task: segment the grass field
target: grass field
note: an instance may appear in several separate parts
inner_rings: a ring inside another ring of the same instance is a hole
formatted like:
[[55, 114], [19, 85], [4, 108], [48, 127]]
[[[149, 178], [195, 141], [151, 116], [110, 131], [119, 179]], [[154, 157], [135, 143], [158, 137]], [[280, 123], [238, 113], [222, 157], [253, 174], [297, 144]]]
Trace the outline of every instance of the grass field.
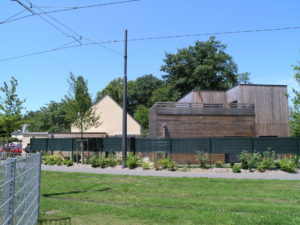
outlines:
[[201, 224], [276, 224], [280, 225], [287, 224], [300, 224], [300, 181], [235, 180], [200, 178], [170, 178], [103, 175], [76, 173], [48, 172], [43, 171], [42, 178], [41, 219], [71, 217], [73, 224], [91, 225], [95, 224], [120, 225], [149, 224], [167, 224], [178, 225]]

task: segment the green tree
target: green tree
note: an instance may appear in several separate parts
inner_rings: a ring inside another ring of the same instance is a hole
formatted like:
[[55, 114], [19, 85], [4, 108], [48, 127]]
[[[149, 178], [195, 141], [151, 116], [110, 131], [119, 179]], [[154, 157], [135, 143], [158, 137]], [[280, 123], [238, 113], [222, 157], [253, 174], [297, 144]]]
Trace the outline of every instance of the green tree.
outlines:
[[[74, 121], [72, 125], [80, 130], [81, 135], [81, 139], [83, 139], [83, 132], [92, 126], [97, 127], [101, 125], [100, 116], [96, 115], [94, 107], [92, 107], [92, 100], [90, 95], [88, 91], [88, 85], [87, 87], [88, 82], [81, 76], [75, 77], [71, 72], [69, 80], [70, 88], [69, 96], [67, 96], [67, 101], [68, 107], [67, 112], [68, 118], [72, 121]], [[83, 142], [82, 140], [80, 144], [81, 148], [81, 157], [83, 163], [84, 156], [83, 153], [84, 149]]]
[[164, 84], [164, 85], [154, 90], [151, 97], [151, 103], [152, 105], [156, 103], [157, 102], [173, 102], [179, 100], [181, 96], [179, 92], [173, 89], [170, 85], [166, 84]]
[[[291, 128], [291, 132], [292, 136], [300, 136], [300, 91], [298, 91], [295, 89], [293, 89], [294, 97], [292, 100], [293, 104], [293, 109], [291, 113], [291, 118], [290, 122]], [[295, 75], [294, 76], [299, 86], [300, 84], [300, 63], [299, 61], [299, 65], [293, 66], [295, 73]]]
[[140, 106], [144, 106], [148, 108], [152, 107], [152, 103], [151, 98], [154, 91], [158, 88], [162, 87], [164, 83], [163, 81], [157, 78], [151, 74], [150, 74], [139, 77], [135, 80], [132, 88], [132, 92], [130, 98], [131, 102], [130, 103], [132, 106], [134, 113]]
[[1, 90], [2, 94], [0, 97], [0, 133], [5, 134], [6, 137], [9, 137], [14, 130], [20, 129], [21, 125], [25, 122], [22, 120], [22, 116], [21, 112], [23, 108], [24, 110], [23, 104], [26, 100], [22, 100], [18, 97], [17, 90], [18, 82], [16, 78], [12, 77], [9, 83], [4, 82], [2, 87], [0, 87], [0, 92]]
[[141, 126], [142, 128], [142, 133], [143, 135], [147, 135], [149, 127], [148, 122], [149, 124], [149, 108], [145, 106], [141, 105], [142, 106], [139, 106], [134, 114], [134, 117]]
[[34, 112], [32, 111], [27, 113], [26, 117], [25, 118], [28, 122], [27, 121], [29, 131], [38, 132], [52, 132], [50, 133], [59, 132], [70, 132], [71, 125], [73, 121], [69, 118], [68, 119], [67, 112], [68, 106], [66, 101], [62, 100], [61, 102], [57, 102], [51, 101], [47, 106], [40, 108], [40, 110]]
[[[239, 79], [238, 68], [230, 55], [225, 52], [226, 46], [222, 44], [213, 37], [212, 37], [207, 41], [197, 41], [194, 46], [190, 46], [187, 48], [179, 49], [177, 53], [175, 54], [166, 53], [165, 59], [163, 60], [165, 64], [161, 67], [161, 71], [166, 73], [163, 77], [169, 85], [171, 85], [175, 90], [179, 91], [181, 96], [185, 95], [194, 89], [226, 90], [239, 83]], [[245, 73], [243, 78], [245, 81]]]

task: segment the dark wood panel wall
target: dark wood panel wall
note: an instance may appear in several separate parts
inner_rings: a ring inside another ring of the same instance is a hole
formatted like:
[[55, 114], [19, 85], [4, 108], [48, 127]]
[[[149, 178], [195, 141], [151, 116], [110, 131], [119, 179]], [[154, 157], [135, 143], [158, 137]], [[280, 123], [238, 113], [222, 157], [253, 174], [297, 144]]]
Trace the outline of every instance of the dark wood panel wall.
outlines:
[[[255, 136], [255, 116], [212, 116], [190, 115], [158, 115], [154, 113], [150, 117], [150, 131], [149, 136], [154, 137], [164, 137], [164, 132], [167, 137], [182, 138], [187, 137], [248, 137]], [[163, 126], [166, 125], [165, 132]]]

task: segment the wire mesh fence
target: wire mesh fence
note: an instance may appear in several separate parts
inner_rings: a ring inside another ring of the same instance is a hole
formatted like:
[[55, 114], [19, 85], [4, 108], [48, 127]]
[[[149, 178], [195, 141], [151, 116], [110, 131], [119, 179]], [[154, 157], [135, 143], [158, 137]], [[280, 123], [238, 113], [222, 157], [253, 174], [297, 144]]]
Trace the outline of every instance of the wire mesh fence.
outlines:
[[36, 224], [38, 219], [40, 190], [41, 160], [39, 152], [19, 159], [9, 158], [0, 163], [0, 224], [5, 225], [32, 225]]

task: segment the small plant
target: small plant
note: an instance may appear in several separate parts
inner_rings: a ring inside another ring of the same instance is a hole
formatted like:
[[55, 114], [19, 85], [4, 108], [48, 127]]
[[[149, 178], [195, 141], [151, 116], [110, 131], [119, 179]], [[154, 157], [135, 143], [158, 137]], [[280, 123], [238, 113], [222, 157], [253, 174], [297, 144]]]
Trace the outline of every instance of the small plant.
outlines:
[[223, 166], [222, 167], [222, 162], [220, 161], [216, 161], [215, 163], [217, 168], [222, 168]]
[[267, 168], [267, 167], [263, 162], [259, 164], [258, 163], [257, 170], [260, 172], [265, 172]]
[[295, 173], [296, 172], [297, 164], [296, 164], [294, 159], [292, 158], [285, 158], [279, 161], [281, 170], [287, 172], [291, 173]]
[[154, 165], [153, 165], [155, 170], [162, 170], [162, 169], [161, 165], [159, 161], [154, 161]]
[[72, 166], [73, 166], [73, 162], [69, 159], [65, 159], [64, 161], [63, 159], [63, 164], [69, 167]]
[[150, 168], [150, 164], [147, 162], [143, 162], [142, 166], [143, 170], [149, 170]]
[[161, 164], [162, 169], [167, 169], [168, 167], [168, 163], [169, 165], [170, 158], [166, 158], [164, 159], [160, 159], [159, 162], [160, 166]]
[[241, 166], [236, 164], [232, 167], [232, 172], [235, 173], [241, 173]]
[[137, 158], [133, 153], [129, 153], [127, 157], [126, 164], [126, 165], [129, 169], [133, 169], [137, 167], [138, 167], [139, 163]]
[[47, 156], [43, 156], [42, 161], [43, 159], [44, 164], [49, 165], [62, 165], [63, 161], [63, 157], [59, 155], [45, 155]]
[[261, 161], [260, 166], [262, 166], [266, 169], [272, 169], [276, 168], [275, 163], [275, 159], [276, 157], [275, 152], [270, 150], [270, 148], [268, 148], [268, 150], [264, 152], [262, 158], [262, 163]]
[[230, 166], [232, 169], [235, 164], [234, 162], [230, 162]]
[[248, 164], [249, 158], [251, 153], [250, 153], [246, 151], [242, 151], [239, 157], [240, 162], [241, 164], [241, 168], [244, 169], [248, 169]]
[[113, 167], [117, 165], [116, 157], [115, 154], [111, 153], [109, 153], [107, 158], [106, 161], [107, 166]]
[[206, 162], [208, 159], [208, 153], [207, 153], [203, 151], [197, 151], [197, 157], [201, 168], [206, 168]]
[[177, 169], [177, 165], [175, 161], [169, 158], [170, 159], [167, 165], [167, 169], [170, 171], [175, 171]]

